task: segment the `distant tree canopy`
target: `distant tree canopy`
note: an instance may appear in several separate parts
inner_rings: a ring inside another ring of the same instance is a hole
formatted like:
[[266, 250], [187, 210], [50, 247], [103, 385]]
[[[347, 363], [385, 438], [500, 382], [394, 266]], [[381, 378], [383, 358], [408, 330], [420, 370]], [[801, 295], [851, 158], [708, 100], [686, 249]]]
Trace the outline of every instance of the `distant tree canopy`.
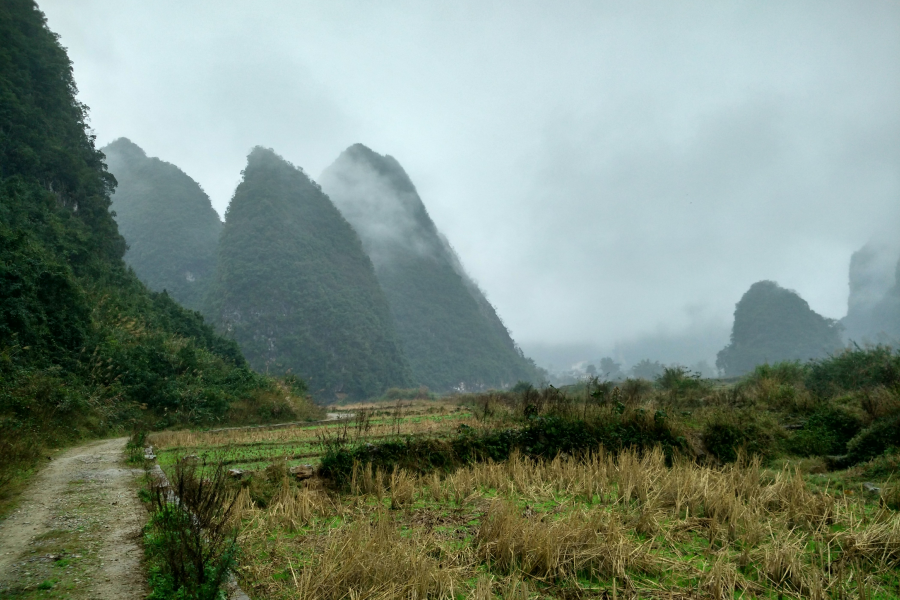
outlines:
[[643, 359], [633, 366], [631, 370], [631, 373], [634, 378], [650, 380], [651, 381], [662, 375], [665, 370], [665, 366], [657, 361], [651, 361], [648, 359]]
[[805, 360], [824, 357], [842, 348], [839, 324], [833, 320], [822, 317], [811, 309], [806, 301], [794, 292], [783, 288], [771, 281], [761, 281], [752, 285], [736, 305], [730, 344], [718, 353], [716, 364], [727, 376], [736, 376], [749, 372], [759, 364], [796, 360]]
[[605, 357], [600, 360], [600, 366], [599, 370], [602, 378], [615, 381], [624, 378], [624, 374], [622, 370], [622, 365], [610, 357]]
[[325, 401], [344, 396], [359, 398], [377, 396], [390, 387], [410, 387], [413, 382], [395, 337], [388, 305], [358, 236], [322, 191], [301, 171], [270, 150], [257, 147], [250, 154], [242, 178], [227, 212], [224, 230], [220, 242], [216, 279], [210, 295], [208, 311], [217, 326], [238, 342], [251, 365], [261, 372], [282, 373], [290, 371], [309, 381], [310, 392]]
[[143, 150], [126, 138], [120, 138], [103, 148], [109, 169], [118, 182], [112, 205], [119, 228], [129, 247], [124, 259], [149, 288], [156, 291], [166, 291], [182, 305], [195, 310], [201, 309], [214, 273], [218, 239], [223, 226], [207, 195], [196, 182], [174, 165], [146, 156]]
[[359, 143], [343, 152], [321, 177], [323, 188], [360, 236], [366, 252], [373, 262], [378, 279], [389, 303], [400, 341], [410, 364], [416, 382], [440, 391], [463, 388], [468, 390], [512, 385], [521, 380], [538, 383], [540, 376], [533, 362], [524, 357], [484, 294], [466, 273], [454, 251], [436, 228], [408, 175], [394, 158], [380, 155]]
[[[234, 398], [268, 385], [249, 370], [235, 344], [214, 334], [198, 314], [182, 309], [168, 295], [149, 292], [122, 261], [126, 245], [109, 210], [115, 182], [86, 128], [86, 107], [77, 101], [71, 64], [56, 35], [49, 30], [44, 16], [32, 0], [8, 0], [0, 4], [0, 291], [0, 439], [46, 439], [52, 427], [62, 435], [108, 431], [133, 419], [153, 416], [169, 423], [176, 418], [196, 422], [219, 419]], [[41, 436], [26, 438], [32, 431], [42, 431]]]

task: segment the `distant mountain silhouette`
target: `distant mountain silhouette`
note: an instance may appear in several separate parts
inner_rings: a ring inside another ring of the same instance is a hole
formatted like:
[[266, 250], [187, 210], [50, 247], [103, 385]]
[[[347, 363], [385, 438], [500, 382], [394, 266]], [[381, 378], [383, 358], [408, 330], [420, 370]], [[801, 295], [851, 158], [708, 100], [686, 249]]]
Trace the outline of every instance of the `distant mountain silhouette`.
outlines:
[[849, 274], [849, 286], [848, 311], [842, 322], [845, 338], [860, 344], [867, 343], [889, 343], [896, 344], [900, 339], [900, 265], [897, 248], [883, 244], [869, 243], [852, 255]]
[[826, 356], [842, 347], [839, 324], [816, 313], [809, 306], [796, 292], [782, 288], [772, 281], [761, 281], [753, 284], [736, 305], [730, 344], [717, 354], [717, 365], [728, 376], [741, 375], [754, 369], [757, 365], [790, 360], [804, 360]]
[[389, 302], [400, 340], [417, 382], [438, 390], [457, 388], [473, 389], [514, 384], [518, 380], [534, 381], [538, 376], [534, 364], [523, 356], [495, 311], [475, 282], [468, 276], [451, 246], [436, 228], [408, 175], [393, 157], [380, 155], [359, 143], [343, 152], [321, 177], [322, 187], [359, 235]]
[[371, 397], [382, 393], [387, 387], [412, 385], [409, 370], [395, 336], [388, 305], [358, 236], [325, 194], [300, 170], [267, 148], [254, 148], [228, 210], [219, 248], [217, 272], [207, 310], [217, 327], [235, 338], [253, 368], [278, 374], [291, 371], [309, 382], [309, 390], [320, 399]]
[[120, 138], [103, 148], [109, 170], [117, 179], [118, 185], [112, 199], [112, 206], [119, 229], [129, 246], [124, 258], [143, 282], [154, 291], [165, 290], [182, 305], [195, 310], [200, 310], [214, 272], [218, 240], [223, 224], [200, 185], [174, 165], [155, 158], [147, 157], [143, 150], [126, 138]]

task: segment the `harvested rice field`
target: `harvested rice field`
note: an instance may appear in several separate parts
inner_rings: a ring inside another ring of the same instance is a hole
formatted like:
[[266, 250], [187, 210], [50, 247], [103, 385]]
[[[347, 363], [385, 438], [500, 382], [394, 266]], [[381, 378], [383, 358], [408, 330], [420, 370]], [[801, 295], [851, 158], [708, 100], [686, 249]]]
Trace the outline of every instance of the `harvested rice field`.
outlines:
[[244, 551], [240, 575], [248, 590], [258, 598], [818, 598], [900, 598], [900, 516], [864, 494], [822, 489], [788, 465], [781, 470], [763, 469], [757, 460], [745, 460], [715, 469], [680, 460], [668, 467], [661, 451], [608, 454], [601, 449], [582, 459], [561, 456], [551, 461], [534, 461], [517, 455], [507, 462], [476, 464], [451, 473], [416, 476], [403, 471], [384, 473], [358, 468], [347, 491], [334, 491], [315, 478], [298, 484], [283, 476], [265, 503], [254, 502], [249, 488], [242, 488], [239, 499], [240, 543]]
[[179, 430], [158, 432], [148, 435], [148, 441], [156, 452], [159, 464], [164, 468], [170, 466], [177, 458], [187, 456], [205, 456], [212, 460], [221, 461], [233, 468], [248, 471], [261, 470], [276, 461], [286, 461], [288, 466], [304, 464], [317, 465], [329, 442], [337, 439], [353, 442], [422, 436], [437, 438], [454, 433], [461, 425], [476, 426], [477, 422], [469, 409], [453, 401], [425, 401], [404, 402], [393, 404], [356, 404], [344, 406], [329, 413], [330, 419], [324, 422], [300, 423], [289, 426], [270, 426], [222, 429], [206, 431]]
[[580, 456], [560, 455], [551, 460], [532, 459], [516, 453], [508, 460], [479, 462], [459, 468], [418, 473], [397, 469], [383, 472], [358, 463], [343, 486], [317, 475], [301, 481], [291, 476], [290, 466], [316, 463], [330, 445], [358, 446], [396, 439], [446, 438], [464, 431], [496, 427], [457, 402], [425, 401], [411, 404], [343, 407], [347, 419], [278, 428], [255, 428], [202, 432], [163, 432], [150, 435], [163, 469], [170, 470], [183, 456], [196, 455], [246, 470], [233, 484], [241, 554], [237, 572], [244, 590], [257, 599], [506, 598], [522, 599], [621, 598], [739, 598], [900, 599], [900, 514], [883, 501], [891, 482], [873, 492], [847, 472], [818, 473], [802, 460], [785, 460], [763, 466], [757, 457], [722, 465], [667, 455], [660, 449], [607, 452], [601, 447]]

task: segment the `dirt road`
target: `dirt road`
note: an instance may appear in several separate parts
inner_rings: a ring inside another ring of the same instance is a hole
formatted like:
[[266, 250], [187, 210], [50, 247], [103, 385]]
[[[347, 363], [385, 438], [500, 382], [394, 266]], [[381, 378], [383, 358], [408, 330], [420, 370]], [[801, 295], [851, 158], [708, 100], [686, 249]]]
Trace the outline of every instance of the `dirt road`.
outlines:
[[138, 478], [143, 472], [126, 465], [123, 452], [127, 438], [94, 442], [56, 454], [25, 492], [18, 508], [0, 526], [0, 598], [49, 598], [139, 600], [148, 594], [141, 564], [142, 555], [140, 533], [147, 514], [137, 498]]

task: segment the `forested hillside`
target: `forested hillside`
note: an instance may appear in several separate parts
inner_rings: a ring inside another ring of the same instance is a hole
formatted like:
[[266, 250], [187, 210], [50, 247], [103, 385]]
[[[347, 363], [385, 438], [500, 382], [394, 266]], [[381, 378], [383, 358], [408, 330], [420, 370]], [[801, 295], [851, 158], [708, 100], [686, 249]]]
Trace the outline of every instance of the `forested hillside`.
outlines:
[[270, 150], [257, 147], [251, 152], [241, 181], [228, 209], [219, 248], [217, 273], [208, 311], [219, 328], [237, 341], [250, 363], [257, 370], [269, 373], [292, 372], [308, 381], [312, 392], [321, 399], [370, 397], [382, 393], [387, 387], [412, 385], [408, 368], [396, 340], [387, 303], [357, 235], [323, 192], [300, 170]]
[[401, 166], [393, 157], [380, 155], [359, 143], [345, 150], [321, 177], [322, 186], [360, 236], [389, 302], [400, 340], [417, 382], [441, 391], [459, 387], [474, 389], [515, 384], [518, 380], [535, 381], [538, 377], [534, 364], [523, 356], [495, 311], [482, 292], [466, 273], [448, 242], [438, 231], [411, 181]]
[[87, 107], [77, 102], [71, 62], [32, 0], [9, 0], [0, 4], [0, 248], [0, 484], [19, 466], [35, 458], [43, 446], [90, 434], [102, 434], [141, 424], [153, 426], [181, 422], [199, 423], [222, 419], [237, 400], [252, 404], [286, 396], [270, 381], [249, 370], [235, 343], [215, 335], [197, 314], [182, 309], [168, 295], [149, 292], [121, 260], [127, 247], [109, 210], [115, 183], [86, 128]]
[[128, 244], [124, 259], [151, 290], [166, 291], [183, 306], [196, 310], [201, 308], [214, 273], [218, 239], [223, 226], [207, 195], [197, 183], [175, 165], [147, 156], [143, 150], [126, 138], [121, 138], [102, 148], [110, 174], [114, 175], [118, 183], [112, 198], [112, 207], [120, 232]]
[[765, 363], [772, 364], [785, 361], [823, 358], [842, 349], [839, 324], [818, 314], [811, 309], [806, 301], [794, 292], [783, 288], [771, 281], [761, 281], [752, 285], [736, 305], [730, 344], [718, 354], [717, 365], [728, 376], [742, 375]]

